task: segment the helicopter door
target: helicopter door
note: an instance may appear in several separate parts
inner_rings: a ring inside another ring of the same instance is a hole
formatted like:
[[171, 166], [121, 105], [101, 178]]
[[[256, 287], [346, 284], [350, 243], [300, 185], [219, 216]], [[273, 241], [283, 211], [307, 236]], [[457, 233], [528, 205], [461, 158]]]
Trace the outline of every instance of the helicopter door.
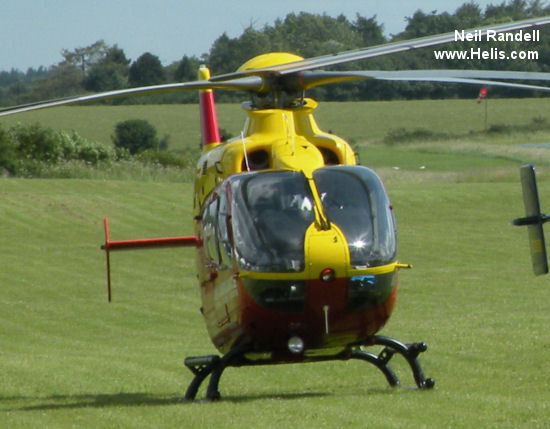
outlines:
[[229, 216], [227, 199], [225, 193], [221, 193], [218, 198], [217, 224], [216, 222], [217, 230], [218, 249], [220, 257], [220, 266], [224, 269], [233, 267], [232, 258], [232, 247], [231, 240], [229, 236]]
[[212, 200], [208, 202], [203, 212], [202, 221], [202, 227], [203, 245], [207, 264], [211, 267], [219, 265], [221, 259], [219, 250], [217, 229], [217, 223], [219, 199], [217, 194]]
[[202, 217], [202, 230], [203, 244], [206, 260], [211, 268], [224, 269], [232, 267], [232, 247], [228, 229], [229, 217], [227, 199], [224, 193], [214, 194], [205, 205]]

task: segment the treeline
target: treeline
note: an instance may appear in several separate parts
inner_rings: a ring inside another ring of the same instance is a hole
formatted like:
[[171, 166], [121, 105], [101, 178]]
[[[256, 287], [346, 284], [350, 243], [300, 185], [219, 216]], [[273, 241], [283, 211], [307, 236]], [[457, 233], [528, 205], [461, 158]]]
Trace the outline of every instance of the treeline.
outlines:
[[[212, 45], [209, 52], [201, 57], [183, 55], [180, 61], [164, 66], [156, 55], [148, 51], [132, 62], [118, 45], [109, 46], [101, 40], [89, 46], [62, 51], [63, 60], [56, 65], [25, 71], [14, 70], [0, 72], [0, 105], [11, 105], [77, 94], [88, 91], [94, 92], [179, 81], [195, 80], [199, 64], [207, 64], [214, 74], [232, 72], [252, 56], [271, 51], [289, 51], [305, 57], [311, 57], [395, 41], [550, 14], [550, 7], [540, 0], [511, 0], [488, 6], [483, 10], [473, 2], [464, 3], [453, 13], [417, 10], [411, 17], [406, 17], [406, 27], [401, 33], [385, 37], [382, 25], [375, 16], [368, 18], [358, 15], [351, 21], [342, 15], [335, 17], [306, 13], [290, 14], [261, 29], [247, 27], [239, 37], [231, 38], [224, 33]], [[432, 48], [371, 59], [358, 63], [340, 65], [339, 69], [380, 69], [393, 70], [447, 68], [466, 68], [535, 71], [550, 71], [550, 28], [542, 27], [540, 42], [498, 42], [498, 49], [502, 51], [537, 51], [538, 60], [435, 60]], [[323, 100], [376, 100], [430, 98], [470, 97], [477, 95], [477, 87], [427, 83], [392, 82], [388, 83], [377, 81], [324, 86], [310, 91], [313, 97]], [[165, 103], [194, 102], [197, 96], [194, 91], [157, 96], [154, 101]], [[441, 50], [451, 49], [468, 50], [472, 48], [490, 51], [490, 46], [482, 42], [462, 42], [435, 48]], [[492, 96], [524, 96], [532, 94], [512, 89], [494, 89]], [[241, 99], [243, 95], [220, 91], [217, 95], [218, 100], [225, 101]], [[145, 103], [153, 101], [150, 97], [114, 100], [114, 103]]]

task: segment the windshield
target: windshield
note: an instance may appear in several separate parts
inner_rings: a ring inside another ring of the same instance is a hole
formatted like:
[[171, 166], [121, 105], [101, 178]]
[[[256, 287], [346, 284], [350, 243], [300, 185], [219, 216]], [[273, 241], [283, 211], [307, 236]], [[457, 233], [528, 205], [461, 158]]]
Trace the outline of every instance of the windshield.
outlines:
[[326, 216], [330, 222], [338, 226], [345, 236], [348, 244], [351, 265], [355, 268], [362, 268], [390, 263], [395, 259], [396, 249], [396, 241], [395, 226], [389, 200], [383, 187], [377, 175], [371, 170], [365, 167], [357, 166], [338, 166], [319, 169], [314, 172], [314, 178], [323, 207]]
[[241, 268], [252, 271], [277, 272], [303, 271], [304, 267], [304, 240], [306, 229], [314, 220], [312, 201], [305, 178], [302, 173], [287, 171], [252, 173], [236, 177], [232, 184], [232, 223], [236, 255]]
[[[285, 171], [242, 174], [231, 178], [231, 222], [234, 238], [235, 253], [240, 268], [248, 271], [271, 272], [294, 272], [303, 271], [305, 267], [304, 246], [306, 229], [314, 222], [313, 199], [305, 176], [301, 172]], [[372, 170], [359, 166], [322, 167], [315, 171], [313, 176], [327, 219], [342, 231], [348, 244], [352, 268], [362, 268], [381, 265], [393, 262], [396, 251], [395, 227], [389, 201], [380, 180]]]

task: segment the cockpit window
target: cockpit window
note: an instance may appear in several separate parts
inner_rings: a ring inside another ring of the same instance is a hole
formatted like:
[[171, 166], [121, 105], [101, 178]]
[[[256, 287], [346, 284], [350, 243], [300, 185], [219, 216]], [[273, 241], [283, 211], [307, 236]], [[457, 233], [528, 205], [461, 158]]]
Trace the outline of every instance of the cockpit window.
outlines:
[[252, 173], [240, 176], [232, 182], [232, 223], [236, 256], [240, 267], [245, 270], [267, 272], [289, 272], [302, 271], [304, 267], [304, 239], [306, 230], [314, 220], [312, 198], [303, 173], [288, 171], [278, 171], [276, 172]]
[[338, 226], [345, 236], [348, 244], [352, 268], [361, 268], [386, 264], [391, 262], [395, 259], [396, 249], [396, 241], [395, 226], [388, 198], [380, 181], [374, 172], [366, 167], [356, 166], [338, 166], [318, 169], [314, 173], [314, 178], [325, 214], [330, 222]]
[[[299, 272], [305, 269], [304, 243], [306, 230], [314, 222], [313, 199], [307, 180], [301, 172], [287, 171], [245, 173], [231, 178], [231, 223], [234, 239], [234, 249], [239, 267], [244, 270], [262, 272]], [[395, 225], [389, 201], [380, 180], [372, 170], [359, 166], [329, 166], [314, 171], [313, 177], [325, 214], [330, 223], [337, 226], [345, 236], [349, 250], [352, 268], [363, 268], [387, 264], [395, 261], [396, 247]]]

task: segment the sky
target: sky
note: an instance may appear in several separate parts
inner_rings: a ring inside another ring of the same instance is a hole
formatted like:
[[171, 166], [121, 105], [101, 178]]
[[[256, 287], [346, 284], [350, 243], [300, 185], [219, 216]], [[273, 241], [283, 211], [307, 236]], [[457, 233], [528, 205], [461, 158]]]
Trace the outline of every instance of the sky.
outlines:
[[[395, 34], [404, 30], [406, 24], [405, 17], [411, 16], [419, 9], [426, 13], [446, 11], [452, 13], [461, 5], [470, 0], [383, 0], [331, 0], [157, 0], [0, 0], [0, 70], [7, 71], [15, 68], [25, 72], [29, 67], [50, 66], [62, 61], [61, 50], [88, 46], [99, 40], [123, 49], [129, 59], [134, 60], [147, 51], [155, 55], [166, 65], [179, 60], [185, 55], [200, 55], [207, 52], [214, 41], [225, 32], [230, 38], [237, 37], [249, 26], [259, 29], [292, 12], [298, 13], [302, 11], [336, 17], [342, 13], [352, 22], [357, 14], [369, 18], [376, 15], [378, 23], [383, 24], [385, 35]], [[483, 11], [487, 4], [500, 4], [502, 0], [475, 0]]]

